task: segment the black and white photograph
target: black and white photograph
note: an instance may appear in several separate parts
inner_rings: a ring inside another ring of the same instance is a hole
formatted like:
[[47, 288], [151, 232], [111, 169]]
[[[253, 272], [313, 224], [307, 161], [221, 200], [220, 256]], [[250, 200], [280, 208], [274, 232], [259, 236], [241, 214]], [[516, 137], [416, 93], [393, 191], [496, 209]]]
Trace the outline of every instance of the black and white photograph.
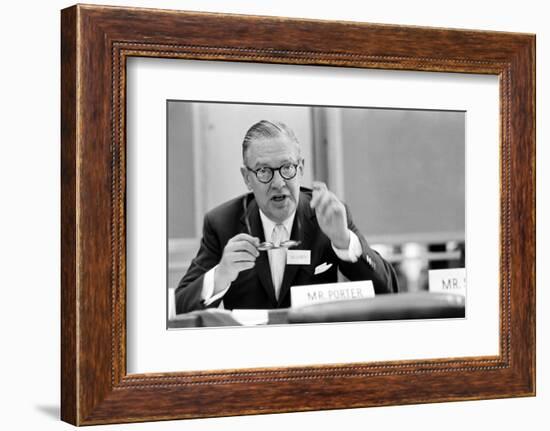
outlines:
[[550, 29], [545, 2], [462, 1], [316, 2], [289, 0], [110, 0], [80, 4], [64, 0], [43, 1], [6, 2], [3, 9], [2, 126], [2, 314], [2, 430], [61, 431], [86, 426], [125, 431], [221, 431], [341, 430], [472, 431], [485, 425], [499, 431], [546, 430], [550, 421], [550, 294], [550, 168], [550, 77]]
[[202, 327], [279, 325], [417, 319], [466, 318], [465, 176], [466, 111], [344, 106], [325, 106], [168, 100], [166, 104], [167, 132], [167, 328], [174, 329]]

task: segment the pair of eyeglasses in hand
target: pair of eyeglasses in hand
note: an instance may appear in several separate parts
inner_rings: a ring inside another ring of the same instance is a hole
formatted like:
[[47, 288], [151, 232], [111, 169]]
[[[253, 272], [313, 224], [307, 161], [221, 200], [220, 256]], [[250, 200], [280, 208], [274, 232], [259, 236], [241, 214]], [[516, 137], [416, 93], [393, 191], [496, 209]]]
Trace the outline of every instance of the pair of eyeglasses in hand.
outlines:
[[257, 250], [262, 251], [266, 251], [281, 248], [291, 248], [299, 246], [301, 243], [301, 241], [298, 241], [289, 239], [289, 240], [282, 241], [278, 246], [271, 242], [266, 241], [262, 242], [257, 246]]
[[[278, 245], [271, 242], [267, 241], [262, 242], [256, 247], [258, 251], [265, 251], [277, 249], [282, 248], [291, 248], [299, 246], [301, 243], [301, 241], [298, 241], [290, 239], [283, 241]], [[243, 199], [243, 209], [245, 216], [245, 223], [247, 228], [248, 234], [252, 236], [251, 228], [247, 210], [247, 200], [246, 195]], [[298, 226], [298, 230], [300, 230], [299, 219], [297, 219]]]

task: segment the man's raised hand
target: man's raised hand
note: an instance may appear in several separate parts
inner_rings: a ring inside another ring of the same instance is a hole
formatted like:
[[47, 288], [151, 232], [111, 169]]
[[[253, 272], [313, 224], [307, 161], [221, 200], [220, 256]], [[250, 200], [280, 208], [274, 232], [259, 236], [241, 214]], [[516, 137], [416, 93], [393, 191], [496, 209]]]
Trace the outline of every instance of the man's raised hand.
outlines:
[[334, 246], [338, 249], [347, 249], [349, 246], [350, 237], [347, 224], [347, 218], [345, 206], [336, 196], [336, 195], [328, 190], [326, 185], [322, 182], [313, 182], [313, 191], [310, 205], [315, 211], [318, 223], [321, 229], [331, 241]]

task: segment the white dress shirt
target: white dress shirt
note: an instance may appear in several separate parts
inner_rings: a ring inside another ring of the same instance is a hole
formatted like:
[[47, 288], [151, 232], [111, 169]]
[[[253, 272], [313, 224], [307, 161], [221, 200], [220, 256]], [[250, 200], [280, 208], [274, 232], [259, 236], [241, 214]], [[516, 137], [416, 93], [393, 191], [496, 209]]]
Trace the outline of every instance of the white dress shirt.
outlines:
[[[280, 258], [286, 259], [286, 250], [275, 249], [267, 251], [269, 260], [272, 278], [277, 299], [280, 288], [280, 284], [275, 286], [277, 280], [282, 280], [286, 263], [280, 264]], [[205, 273], [201, 295], [205, 305], [207, 306], [224, 296], [230, 286], [230, 283], [221, 291], [214, 295], [214, 273], [217, 265]], [[361, 244], [356, 234], [352, 231], [348, 229], [350, 236], [350, 240], [348, 249], [338, 249], [331, 243], [333, 249], [339, 259], [345, 261], [355, 263], [363, 252]], [[270, 219], [260, 210], [260, 216], [266, 241], [271, 241], [271, 236], [277, 223], [274, 222]], [[286, 239], [289, 239], [296, 212], [295, 212], [282, 223], [286, 230]], [[272, 272], [275, 266], [275, 271], [282, 271], [282, 274]], [[223, 309], [223, 300], [218, 307]], [[277, 259], [277, 264], [273, 265], [274, 259]]]
[[[277, 248], [279, 249], [267, 250], [273, 285], [275, 292], [275, 297], [278, 299], [281, 286], [284, 274], [284, 270], [286, 265], [286, 248]], [[264, 237], [266, 241], [275, 242], [273, 237], [275, 228], [277, 224], [270, 220], [260, 209], [260, 216], [264, 232]], [[295, 216], [295, 212], [282, 223], [283, 229], [282, 237], [278, 239], [281, 242], [290, 239], [290, 234]]]

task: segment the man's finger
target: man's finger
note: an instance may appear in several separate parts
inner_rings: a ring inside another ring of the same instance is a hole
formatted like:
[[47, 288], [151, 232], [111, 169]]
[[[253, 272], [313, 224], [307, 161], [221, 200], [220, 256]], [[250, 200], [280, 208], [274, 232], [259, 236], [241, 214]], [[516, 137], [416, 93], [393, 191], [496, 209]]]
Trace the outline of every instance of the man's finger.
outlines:
[[315, 208], [317, 204], [319, 197], [319, 192], [315, 191], [313, 191], [312, 196], [312, 198], [310, 202], [310, 206], [311, 208]]
[[248, 252], [244, 251], [235, 251], [231, 253], [229, 257], [230, 259], [233, 263], [246, 262], [255, 262], [256, 258], [257, 257], [253, 255]]
[[253, 268], [255, 266], [255, 262], [237, 262], [236, 265], [237, 269], [239, 272]]
[[332, 197], [330, 193], [325, 193], [320, 197], [315, 209], [319, 214], [324, 215], [328, 206], [330, 205], [332, 201]]
[[228, 242], [232, 242], [243, 241], [241, 240], [247, 241], [253, 245], [256, 246], [260, 243], [259, 238], [255, 237], [252, 236], [246, 233], [240, 233], [231, 238]]
[[313, 189], [314, 190], [325, 191], [329, 190], [328, 189], [325, 183], [320, 181], [313, 181], [312, 185]]
[[315, 208], [318, 206], [320, 199], [321, 199], [327, 194], [327, 190], [316, 189], [318, 190], [314, 190], [312, 195], [312, 199], [310, 203], [311, 208]]
[[234, 252], [241, 251], [249, 253], [254, 256], [256, 257], [260, 254], [256, 247], [249, 242], [245, 240], [240, 240], [238, 241], [232, 242], [232, 243], [228, 245], [228, 250]]
[[322, 182], [317, 181], [313, 181], [313, 188], [312, 199], [310, 203], [311, 208], [315, 208], [318, 202], [318, 200], [322, 195], [328, 191], [326, 184]]

